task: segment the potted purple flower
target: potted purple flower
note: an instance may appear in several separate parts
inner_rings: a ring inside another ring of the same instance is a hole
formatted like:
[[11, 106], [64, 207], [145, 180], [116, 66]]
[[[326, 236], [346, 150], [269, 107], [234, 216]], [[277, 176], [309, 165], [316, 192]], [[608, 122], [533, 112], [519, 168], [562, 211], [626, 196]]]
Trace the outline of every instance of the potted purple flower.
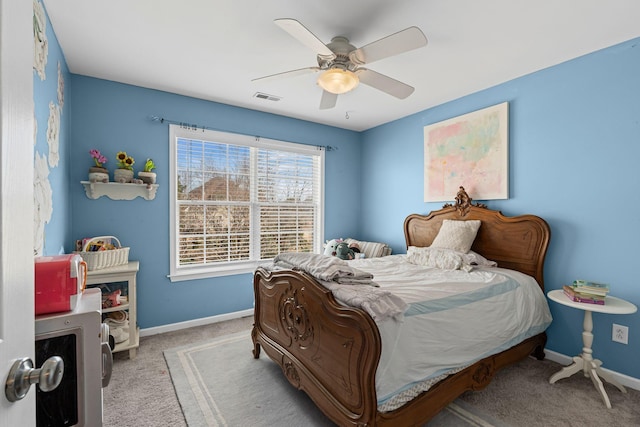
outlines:
[[101, 154], [99, 150], [93, 149], [89, 151], [90, 155], [93, 159], [95, 165], [89, 168], [89, 182], [109, 182], [109, 175], [108, 171], [103, 164], [107, 162], [107, 158]]

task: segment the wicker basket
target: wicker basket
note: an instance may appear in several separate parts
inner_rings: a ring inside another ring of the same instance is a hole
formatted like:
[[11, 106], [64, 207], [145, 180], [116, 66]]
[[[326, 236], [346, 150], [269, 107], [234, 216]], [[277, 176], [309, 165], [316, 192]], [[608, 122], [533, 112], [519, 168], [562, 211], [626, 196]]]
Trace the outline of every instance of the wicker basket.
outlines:
[[[86, 263], [88, 271], [98, 270], [123, 265], [128, 263], [129, 251], [130, 247], [122, 247], [119, 239], [114, 236], [99, 236], [87, 240], [82, 251], [78, 252]], [[92, 242], [93, 242], [109, 239], [115, 244], [116, 242], [118, 249], [99, 251], [87, 251]]]

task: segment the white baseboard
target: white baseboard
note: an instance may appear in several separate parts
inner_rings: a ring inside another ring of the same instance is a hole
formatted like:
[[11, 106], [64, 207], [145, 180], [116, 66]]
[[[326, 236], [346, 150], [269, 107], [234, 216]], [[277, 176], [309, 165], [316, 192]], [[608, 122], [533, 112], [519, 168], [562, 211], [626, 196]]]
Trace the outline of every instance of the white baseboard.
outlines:
[[[604, 368], [601, 368], [605, 371], [609, 373], [622, 385], [635, 390], [640, 390], [640, 379], [632, 377]], [[560, 353], [555, 352], [545, 348], [545, 358], [563, 365], [568, 365], [573, 363], [573, 358]]]
[[140, 334], [141, 337], [154, 335], [188, 328], [197, 326], [201, 326], [220, 322], [244, 317], [253, 316], [255, 310], [251, 309], [230, 313], [192, 320], [154, 327], [141, 329]]

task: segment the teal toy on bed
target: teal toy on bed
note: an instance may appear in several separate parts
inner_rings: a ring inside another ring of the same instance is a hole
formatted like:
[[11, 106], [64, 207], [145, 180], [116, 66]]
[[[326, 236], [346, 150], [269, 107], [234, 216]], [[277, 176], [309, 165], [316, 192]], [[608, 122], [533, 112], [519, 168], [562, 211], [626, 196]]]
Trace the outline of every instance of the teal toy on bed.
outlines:
[[360, 249], [358, 244], [354, 242], [348, 243], [341, 238], [326, 241], [325, 245], [324, 254], [330, 256], [335, 256], [341, 259], [347, 260], [351, 260], [356, 258], [355, 253], [359, 253]]
[[338, 243], [335, 249], [336, 254], [334, 255], [341, 259], [346, 260], [351, 260], [355, 258], [355, 254], [353, 249], [349, 247], [349, 244], [345, 242], [342, 242]]
[[332, 256], [337, 256], [336, 249], [339, 243], [343, 242], [343, 239], [339, 238], [341, 239], [333, 239], [326, 241], [325, 245], [324, 254], [325, 255]]

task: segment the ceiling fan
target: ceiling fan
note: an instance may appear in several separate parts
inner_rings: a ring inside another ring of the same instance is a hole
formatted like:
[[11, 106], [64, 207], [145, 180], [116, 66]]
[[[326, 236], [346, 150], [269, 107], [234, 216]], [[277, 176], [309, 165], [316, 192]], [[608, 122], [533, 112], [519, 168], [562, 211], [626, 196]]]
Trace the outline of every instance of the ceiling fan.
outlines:
[[397, 80], [361, 66], [366, 64], [425, 46], [427, 42], [426, 37], [420, 29], [413, 26], [358, 48], [350, 44], [347, 38], [340, 36], [334, 37], [330, 43], [325, 44], [297, 20], [288, 18], [273, 20], [277, 25], [303, 44], [317, 53], [318, 66], [309, 67], [288, 71], [253, 79], [252, 81], [261, 81], [310, 73], [322, 72], [316, 81], [323, 91], [319, 109], [329, 109], [335, 106], [339, 94], [345, 93], [355, 88], [360, 82], [400, 99], [404, 99], [413, 93], [414, 88]]

